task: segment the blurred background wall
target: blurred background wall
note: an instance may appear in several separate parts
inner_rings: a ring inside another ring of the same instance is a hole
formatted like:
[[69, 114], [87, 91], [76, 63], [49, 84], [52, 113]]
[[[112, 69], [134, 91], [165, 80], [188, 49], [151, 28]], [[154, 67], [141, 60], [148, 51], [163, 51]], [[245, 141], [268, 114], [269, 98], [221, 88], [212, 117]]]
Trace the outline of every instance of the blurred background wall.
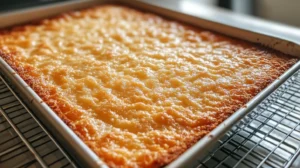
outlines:
[[214, 5], [223, 7], [232, 10], [236, 12], [254, 16], [273, 21], [294, 26], [300, 27], [300, 0], [211, 0], [213, 1], [207, 0], [188, 0], [197, 3], [201, 3], [207, 5]]
[[[257, 0], [256, 5], [257, 10], [256, 15], [260, 17], [275, 21], [300, 27], [300, 0]], [[244, 0], [239, 0], [242, 1]]]
[[[300, 27], [300, 0], [183, 0], [191, 3], [207, 5], [214, 6], [218, 6], [232, 10], [236, 12], [255, 16], [289, 25]], [[0, 0], [0, 12], [5, 12], [26, 7], [46, 4], [53, 3], [61, 1], [73, 1], [71, 0]], [[168, 3], [168, 5], [176, 5], [176, 1], [184, 1], [182, 0], [151, 0], [154, 1], [158, 1], [161, 3]]]

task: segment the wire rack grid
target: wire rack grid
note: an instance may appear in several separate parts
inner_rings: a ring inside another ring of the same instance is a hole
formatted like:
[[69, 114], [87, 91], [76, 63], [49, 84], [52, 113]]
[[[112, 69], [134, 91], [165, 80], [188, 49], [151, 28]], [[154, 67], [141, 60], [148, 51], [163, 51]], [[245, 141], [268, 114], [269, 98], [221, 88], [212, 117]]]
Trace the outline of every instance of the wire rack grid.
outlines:
[[298, 158], [300, 151], [300, 74], [299, 70], [281, 86], [261, 103], [237, 124], [233, 128], [231, 131], [227, 132], [225, 136], [219, 140], [215, 146], [204, 159], [199, 160], [198, 168], [209, 168], [213, 167], [224, 168], [248, 168], [261, 167], [266, 168], [273, 167], [277, 168], [286, 167], [300, 167], [300, 158]]
[[52, 167], [54, 168], [61, 167], [72, 168], [77, 166], [69, 159], [69, 157], [63, 150], [48, 133], [47, 131], [31, 113], [12, 90], [10, 86], [6, 83], [0, 75], [0, 168], [15, 168], [28, 167], [32, 168], [45, 167]]

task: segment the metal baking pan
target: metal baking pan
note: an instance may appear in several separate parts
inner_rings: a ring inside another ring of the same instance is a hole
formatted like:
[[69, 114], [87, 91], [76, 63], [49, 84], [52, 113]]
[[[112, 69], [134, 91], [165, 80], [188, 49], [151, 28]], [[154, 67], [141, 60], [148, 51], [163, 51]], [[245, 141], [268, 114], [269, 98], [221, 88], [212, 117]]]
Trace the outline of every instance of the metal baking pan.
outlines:
[[[267, 22], [244, 16], [237, 16], [229, 12], [214, 8], [198, 6], [197, 10], [188, 10], [194, 6], [186, 1], [178, 1], [183, 3], [177, 6], [158, 7], [163, 1], [151, 0], [134, 1], [116, 0], [112, 1], [106, 0], [86, 0], [84, 1], [76, 1], [64, 2], [56, 4], [13, 12], [0, 15], [0, 28], [3, 28], [35, 20], [52, 16], [64, 12], [81, 9], [107, 3], [116, 3], [126, 5], [144, 11], [155, 13], [161, 16], [211, 30], [241, 39], [264, 45], [276, 50], [298, 57], [300, 57], [300, 47], [299, 43], [300, 35], [300, 31], [294, 28]], [[41, 99], [23, 80], [0, 56], [0, 67], [1, 71], [12, 84], [14, 84], [15, 88], [26, 102], [29, 107], [43, 122], [56, 139], [62, 144], [79, 164], [84, 167], [107, 167], [96, 154], [85, 145], [76, 135]], [[300, 68], [300, 62], [297, 63], [261, 92], [257, 95], [243, 107], [233, 114], [216, 128], [167, 166], [168, 167], [188, 167], [196, 164], [196, 160], [204, 156], [206, 152], [220, 137], [271, 93], [297, 70]]]

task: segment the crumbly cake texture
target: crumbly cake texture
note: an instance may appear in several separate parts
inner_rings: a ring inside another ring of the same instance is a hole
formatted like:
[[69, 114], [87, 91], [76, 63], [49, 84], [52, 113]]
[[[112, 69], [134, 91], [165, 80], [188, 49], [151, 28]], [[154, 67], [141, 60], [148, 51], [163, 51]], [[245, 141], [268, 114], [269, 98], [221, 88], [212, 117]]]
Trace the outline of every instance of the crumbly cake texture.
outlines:
[[0, 35], [0, 54], [10, 65], [80, 138], [110, 167], [160, 167], [169, 163], [227, 118], [295, 63], [297, 59], [242, 41], [234, 39], [211, 32], [164, 19], [155, 15], [116, 5], [106, 5], [80, 11], [72, 12], [50, 19], [45, 19], [37, 24], [30, 24], [2, 31]]

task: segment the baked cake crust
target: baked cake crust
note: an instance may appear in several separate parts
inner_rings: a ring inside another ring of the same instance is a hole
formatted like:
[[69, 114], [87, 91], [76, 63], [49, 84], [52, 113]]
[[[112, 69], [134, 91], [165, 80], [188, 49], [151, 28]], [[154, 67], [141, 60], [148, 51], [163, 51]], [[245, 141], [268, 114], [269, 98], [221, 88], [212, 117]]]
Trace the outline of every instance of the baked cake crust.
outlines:
[[85, 143], [110, 167], [160, 167], [169, 163], [217, 126], [293, 65], [297, 60], [281, 53], [272, 51], [256, 45], [224, 36], [219, 34], [164, 19], [155, 15], [116, 5], [106, 5], [79, 11], [64, 14], [51, 19], [45, 19], [38, 23], [15, 27], [9, 30], [3, 30], [0, 34], [0, 55]]

